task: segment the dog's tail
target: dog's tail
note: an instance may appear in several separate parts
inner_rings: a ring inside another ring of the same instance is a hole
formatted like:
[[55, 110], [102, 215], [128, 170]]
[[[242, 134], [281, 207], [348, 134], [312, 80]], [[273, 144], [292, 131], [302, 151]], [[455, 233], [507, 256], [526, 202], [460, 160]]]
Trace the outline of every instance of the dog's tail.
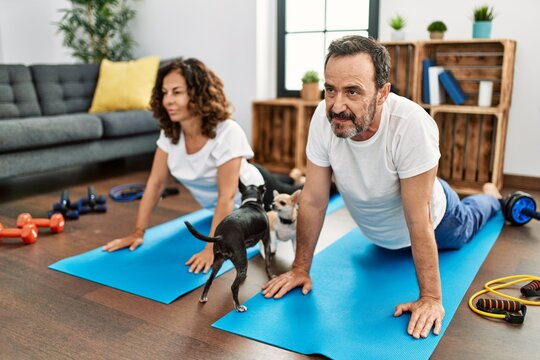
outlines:
[[204, 235], [200, 233], [192, 226], [190, 222], [186, 221], [184, 223], [191, 234], [197, 238], [206, 242], [213, 242], [211, 243], [219, 242], [222, 238], [220, 235], [216, 237], [209, 237]]

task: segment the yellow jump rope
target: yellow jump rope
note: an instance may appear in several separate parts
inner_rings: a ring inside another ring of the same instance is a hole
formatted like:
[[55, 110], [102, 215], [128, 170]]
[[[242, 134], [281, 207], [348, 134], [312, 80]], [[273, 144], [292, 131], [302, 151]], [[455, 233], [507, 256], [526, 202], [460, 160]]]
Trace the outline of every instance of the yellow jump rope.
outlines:
[[[521, 282], [529, 281], [529, 284], [523, 286], [520, 290], [523, 296], [540, 298], [540, 277], [529, 275], [515, 275], [499, 278], [488, 282], [484, 285], [484, 289], [473, 294], [469, 299], [468, 304], [472, 311], [483, 316], [504, 320], [515, 324], [519, 324], [523, 323], [526, 312], [526, 305], [540, 306], [540, 301], [533, 301], [508, 295], [496, 290], [508, 287]], [[479, 298], [475, 306], [473, 303], [475, 298], [486, 293], [492, 293], [510, 300], [506, 300], [487, 298]]]

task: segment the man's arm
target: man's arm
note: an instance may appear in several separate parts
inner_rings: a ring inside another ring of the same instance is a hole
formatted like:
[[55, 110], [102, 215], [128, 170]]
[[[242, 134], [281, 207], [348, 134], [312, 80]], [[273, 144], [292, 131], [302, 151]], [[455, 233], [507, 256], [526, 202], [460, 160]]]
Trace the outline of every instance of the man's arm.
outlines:
[[431, 205], [432, 189], [438, 167], [437, 166], [419, 175], [406, 179], [402, 179], [400, 183], [404, 212], [410, 235], [412, 252], [420, 291], [420, 298], [416, 301], [398, 305], [394, 315], [399, 316], [404, 312], [412, 312], [408, 327], [408, 333], [415, 338], [427, 337], [432, 328], [435, 335], [439, 334], [444, 316], [444, 310], [442, 304], [442, 295], [438, 259], [438, 253], [431, 215]]
[[295, 259], [292, 266], [292, 270], [283, 274], [278, 277], [271, 280], [263, 286], [263, 295], [267, 298], [273, 297], [277, 299], [280, 298], [293, 288], [302, 286], [302, 291], [304, 295], [310, 291], [312, 286], [309, 274], [315, 248], [319, 237], [328, 203], [331, 181], [331, 169], [317, 166], [308, 160], [306, 172], [306, 181], [300, 197], [297, 230], [297, 246]]

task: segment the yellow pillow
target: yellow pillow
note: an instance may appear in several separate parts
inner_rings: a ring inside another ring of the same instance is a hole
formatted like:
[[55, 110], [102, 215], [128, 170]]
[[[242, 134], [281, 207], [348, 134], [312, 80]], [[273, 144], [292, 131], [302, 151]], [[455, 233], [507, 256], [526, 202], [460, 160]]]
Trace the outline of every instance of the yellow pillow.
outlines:
[[159, 56], [149, 56], [137, 60], [120, 62], [113, 62], [105, 59], [101, 62], [99, 75], [96, 88], [91, 106], [89, 110], [90, 113], [104, 112], [120, 110], [148, 110], [152, 91], [154, 86], [159, 66]]

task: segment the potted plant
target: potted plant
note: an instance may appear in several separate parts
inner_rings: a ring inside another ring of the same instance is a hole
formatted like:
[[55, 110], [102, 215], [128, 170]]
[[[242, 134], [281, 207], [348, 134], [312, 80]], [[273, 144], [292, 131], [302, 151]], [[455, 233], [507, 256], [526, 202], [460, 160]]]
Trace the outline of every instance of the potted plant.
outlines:
[[447, 27], [443, 21], [438, 20], [431, 22], [427, 28], [427, 30], [430, 34], [430, 39], [443, 39], [444, 35], [444, 32], [447, 31]]
[[491, 33], [492, 21], [495, 16], [493, 11], [493, 7], [489, 7], [488, 5], [483, 5], [474, 9], [473, 13], [474, 17], [473, 30], [473, 38], [490, 38]]
[[316, 100], [320, 100], [320, 93], [319, 84], [320, 78], [318, 73], [319, 72], [312, 70], [306, 72], [302, 78], [302, 82], [301, 99], [311, 101]]
[[128, 60], [132, 58], [132, 50], [135, 43], [129, 31], [129, 23], [135, 16], [136, 12], [127, 5], [127, 1], [117, 0], [68, 0], [71, 4], [70, 9], [60, 9], [64, 14], [57, 24], [58, 32], [64, 35], [63, 45], [72, 49], [72, 56], [81, 60], [86, 63], [97, 63], [105, 58], [112, 61]]
[[405, 33], [403, 29], [405, 27], [406, 23], [406, 19], [402, 16], [398, 14], [396, 14], [393, 18], [389, 19], [389, 23], [390, 27], [394, 30], [391, 35], [391, 39], [394, 40], [398, 41], [406, 39], [405, 38]]

